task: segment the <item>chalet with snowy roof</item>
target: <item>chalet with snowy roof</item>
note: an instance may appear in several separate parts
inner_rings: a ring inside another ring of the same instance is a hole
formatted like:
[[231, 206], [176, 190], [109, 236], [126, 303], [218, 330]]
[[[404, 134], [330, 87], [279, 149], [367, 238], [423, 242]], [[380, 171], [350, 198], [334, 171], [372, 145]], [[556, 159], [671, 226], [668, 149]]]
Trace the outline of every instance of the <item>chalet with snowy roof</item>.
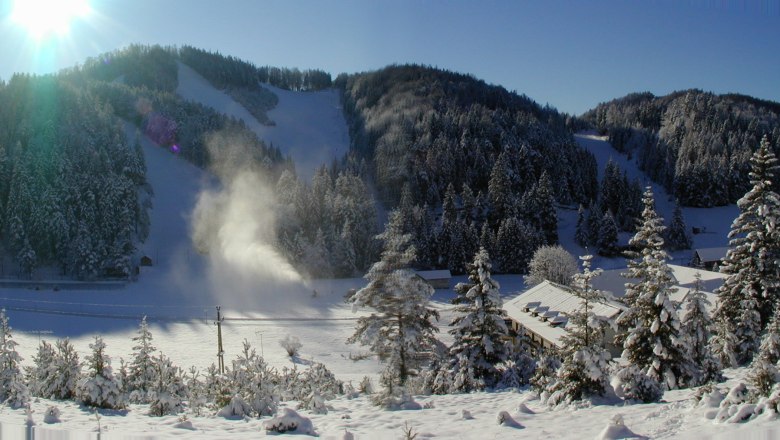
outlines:
[[708, 270], [713, 270], [716, 266], [720, 266], [725, 258], [729, 247], [716, 247], [714, 248], [704, 248], [695, 250], [691, 262], [691, 266]]
[[[581, 308], [582, 300], [574, 294], [570, 288], [548, 281], [543, 282], [522, 293], [515, 298], [504, 303], [504, 308], [512, 325], [512, 330], [517, 331], [524, 330], [534, 344], [542, 348], [562, 348], [561, 338], [566, 334], [566, 327], [569, 321], [569, 316]], [[622, 310], [619, 305], [608, 302], [591, 303], [591, 310], [598, 316], [611, 320], [615, 320]], [[614, 334], [609, 328], [605, 340], [606, 346], [614, 354], [619, 354], [620, 350], [612, 345]]]
[[429, 284], [435, 289], [450, 289], [450, 281], [452, 276], [450, 270], [429, 270], [427, 271], [415, 271], [415, 274], [419, 276]]

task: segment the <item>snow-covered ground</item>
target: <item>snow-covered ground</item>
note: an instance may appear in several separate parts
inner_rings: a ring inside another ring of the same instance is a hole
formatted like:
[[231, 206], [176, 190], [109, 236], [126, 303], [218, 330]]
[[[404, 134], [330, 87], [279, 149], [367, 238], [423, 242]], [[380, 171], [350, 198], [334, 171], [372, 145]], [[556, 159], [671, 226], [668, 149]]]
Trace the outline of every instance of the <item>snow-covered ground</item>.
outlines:
[[209, 82], [187, 65], [179, 62], [179, 69], [177, 93], [184, 98], [211, 107], [224, 114], [240, 119], [264, 141], [279, 148], [284, 155], [289, 155], [294, 161], [298, 175], [305, 180], [310, 180], [317, 168], [323, 164], [330, 165], [333, 160], [342, 158], [349, 150], [349, 137], [347, 125], [343, 113], [339, 94], [335, 89], [307, 92], [296, 92], [284, 90], [267, 84], [262, 85], [278, 97], [278, 105], [268, 112], [268, 117], [276, 124], [272, 126], [262, 125], [242, 106], [225, 93], [214, 88]]
[[[95, 334], [102, 334], [115, 367], [119, 366], [119, 358], [129, 359], [140, 316], [148, 314], [155, 347], [184, 369], [194, 366], [202, 370], [217, 360], [216, 304], [224, 307], [223, 337], [227, 364], [238, 354], [245, 339], [277, 369], [292, 363], [278, 342], [288, 334], [301, 339], [300, 368], [311, 361], [322, 362], [342, 380], [356, 383], [367, 375], [375, 379], [382, 366], [374, 359], [350, 360], [367, 350], [344, 342], [353, 332], [355, 315], [342, 299], [346, 291], [364, 285], [363, 279], [329, 280], [275, 280], [238, 283], [216, 276], [213, 261], [194, 250], [190, 238], [192, 213], [202, 191], [220, 188], [214, 177], [143, 139], [150, 183], [154, 189], [151, 236], [141, 251], [155, 260], [152, 267], [144, 268], [138, 281], [116, 290], [67, 290], [0, 289], [0, 306], [6, 307], [20, 352], [28, 366], [40, 340], [69, 337], [84, 359]], [[652, 438], [776, 438], [780, 433], [776, 420], [767, 417], [744, 424], [722, 424], [707, 418], [708, 408], [697, 408], [691, 399], [694, 391], [684, 390], [665, 393], [665, 402], [647, 405], [627, 405], [611, 401], [589, 408], [548, 410], [527, 390], [415, 398], [427, 408], [414, 411], [382, 411], [371, 405], [365, 396], [351, 400], [343, 396], [328, 402], [331, 408], [327, 415], [316, 415], [303, 411], [323, 438], [345, 438], [347, 430], [357, 439], [403, 438], [403, 429], [408, 426], [421, 438], [482, 439], [524, 437], [535, 438], [597, 438], [617, 414], [622, 415], [626, 426], [636, 434]], [[145, 406], [130, 406], [126, 411], [101, 411], [102, 439], [191, 438], [253, 438], [266, 435], [261, 419], [233, 420], [212, 416], [189, 416], [193, 429], [178, 428], [178, 417], [149, 418]], [[32, 406], [37, 438], [60, 439], [96, 439], [97, 417], [89, 410], [73, 403], [37, 400]], [[25, 412], [0, 405], [0, 438], [24, 438]], [[577, 139], [596, 154], [601, 168], [611, 154], [617, 162], [620, 156], [601, 140], [587, 135]], [[694, 218], [713, 230], [728, 225], [733, 217], [725, 207], [722, 215], [711, 209]], [[449, 290], [437, 290], [434, 304], [442, 311], [441, 338], [449, 343], [447, 332]], [[524, 288], [520, 276], [497, 276], [505, 301]], [[62, 422], [46, 426], [42, 416], [50, 404], [59, 406]], [[561, 236], [566, 244], [573, 232], [573, 223], [563, 217]], [[505, 410], [519, 425], [499, 425], [497, 415]], [[659, 197], [662, 214], [672, 213], [664, 197]], [[743, 370], [726, 372], [731, 378], [743, 375]], [[686, 210], [686, 217], [691, 224], [696, 211]], [[633, 175], [637, 170], [621, 162], [621, 166]], [[524, 403], [534, 414], [519, 410]], [[462, 417], [465, 409], [473, 418]]]

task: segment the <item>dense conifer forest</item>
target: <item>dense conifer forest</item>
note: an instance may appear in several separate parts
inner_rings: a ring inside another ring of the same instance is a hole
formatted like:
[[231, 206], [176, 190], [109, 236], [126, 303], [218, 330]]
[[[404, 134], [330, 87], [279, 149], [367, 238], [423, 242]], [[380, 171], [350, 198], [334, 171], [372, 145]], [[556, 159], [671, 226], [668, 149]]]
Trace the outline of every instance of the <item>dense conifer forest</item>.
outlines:
[[709, 207], [733, 203], [749, 189], [749, 160], [764, 135], [768, 135], [774, 151], [780, 153], [780, 104], [737, 94], [716, 95], [698, 90], [687, 90], [660, 97], [647, 93], [637, 93], [602, 104], [584, 114], [583, 118], [604, 133], [608, 133], [614, 147], [637, 158], [641, 167], [650, 178], [662, 184], [679, 199], [680, 203], [687, 206]]

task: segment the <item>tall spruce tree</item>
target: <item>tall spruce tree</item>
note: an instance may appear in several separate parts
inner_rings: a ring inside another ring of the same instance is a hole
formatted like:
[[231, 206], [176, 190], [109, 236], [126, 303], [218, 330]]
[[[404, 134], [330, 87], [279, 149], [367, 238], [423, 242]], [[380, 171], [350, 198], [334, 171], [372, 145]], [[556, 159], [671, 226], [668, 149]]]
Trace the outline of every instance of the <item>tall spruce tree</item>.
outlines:
[[600, 222], [599, 232], [596, 244], [600, 255], [611, 257], [618, 253], [618, 228], [611, 211], [607, 210], [604, 214]]
[[780, 198], [772, 189], [773, 180], [778, 169], [777, 160], [765, 135], [759, 147], [750, 160], [751, 166], [750, 179], [753, 186], [737, 203], [740, 213], [732, 224], [729, 234], [729, 250], [720, 271], [729, 275], [717, 291], [719, 302], [714, 314], [714, 320], [717, 326], [716, 335], [712, 342], [714, 351], [727, 366], [749, 363], [758, 349], [759, 335], [766, 326], [780, 299], [780, 229], [777, 225], [780, 220]]
[[672, 288], [672, 275], [667, 263], [669, 257], [663, 248], [663, 219], [656, 214], [652, 189], [648, 186], [643, 197], [644, 209], [642, 215], [642, 222], [629, 244], [638, 250], [636, 258], [629, 261], [629, 269], [625, 276], [639, 281], [626, 283], [626, 293], [624, 297], [627, 308], [618, 318], [617, 323], [622, 330], [619, 342], [623, 344], [623, 357], [630, 365], [634, 365], [645, 371], [648, 376], [664, 385], [666, 389], [674, 389], [690, 380], [691, 368], [685, 349], [680, 331], [680, 322], [677, 311], [669, 298]]
[[686, 297], [683, 307], [685, 311], [681, 324], [681, 332], [684, 337], [693, 369], [693, 374], [687, 385], [692, 386], [698, 386], [711, 381], [718, 381], [722, 378], [720, 362], [714, 357], [709, 345], [709, 340], [712, 334], [712, 321], [706, 307], [710, 304], [703, 291], [701, 279], [701, 274], [697, 271], [693, 288]]
[[[487, 387], [495, 386], [499, 378], [498, 364], [506, 360], [510, 350], [507, 344], [508, 330], [504, 321], [499, 285], [491, 276], [491, 264], [489, 256], [485, 249], [481, 249], [467, 267], [468, 282], [456, 284], [455, 289], [457, 295], [453, 300], [455, 316], [451, 323], [454, 340], [450, 348], [451, 364], [457, 377], [463, 367], [471, 369], [475, 383], [482, 384]], [[459, 391], [471, 391], [467, 380]]]
[[580, 308], [569, 316], [569, 321], [566, 326], [566, 335], [562, 338], [563, 346], [563, 363], [557, 371], [555, 378], [547, 387], [549, 395], [548, 404], [552, 405], [581, 399], [585, 397], [603, 395], [609, 386], [609, 353], [604, 347], [604, 335], [607, 324], [593, 313], [593, 305], [604, 301], [603, 293], [593, 287], [593, 278], [601, 274], [601, 270], [590, 271], [592, 255], [581, 256], [583, 263], [583, 271], [574, 275], [572, 291], [580, 300]]
[[679, 203], [676, 203], [672, 221], [667, 231], [666, 240], [668, 249], [673, 251], [677, 250], [690, 249], [692, 245], [692, 239], [688, 232]]
[[369, 346], [371, 350], [386, 362], [385, 383], [389, 387], [404, 385], [408, 378], [416, 373], [417, 362], [415, 354], [430, 349], [435, 342], [434, 333], [438, 331], [433, 320], [439, 317], [438, 312], [429, 307], [429, 301], [434, 289], [409, 268], [415, 259], [416, 248], [409, 244], [411, 236], [402, 232], [402, 219], [398, 211], [392, 211], [385, 231], [376, 237], [384, 242], [381, 260], [373, 264], [366, 276], [369, 283], [352, 296], [353, 310], [360, 308], [372, 309], [371, 315], [358, 318], [355, 333], [348, 339], [348, 343], [358, 343]]

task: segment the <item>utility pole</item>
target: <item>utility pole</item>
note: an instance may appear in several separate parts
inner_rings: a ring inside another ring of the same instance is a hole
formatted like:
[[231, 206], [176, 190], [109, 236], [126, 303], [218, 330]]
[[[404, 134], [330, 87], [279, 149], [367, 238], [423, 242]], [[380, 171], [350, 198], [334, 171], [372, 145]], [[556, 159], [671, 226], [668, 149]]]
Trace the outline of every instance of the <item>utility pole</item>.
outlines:
[[224, 319], [220, 312], [221, 307], [216, 305], [217, 315], [217, 321], [214, 323], [217, 325], [218, 333], [218, 354], [217, 352], [218, 360], [218, 365], [220, 374], [224, 374], [225, 370], [224, 363], [224, 352], [223, 348], [222, 339], [221, 324]]

